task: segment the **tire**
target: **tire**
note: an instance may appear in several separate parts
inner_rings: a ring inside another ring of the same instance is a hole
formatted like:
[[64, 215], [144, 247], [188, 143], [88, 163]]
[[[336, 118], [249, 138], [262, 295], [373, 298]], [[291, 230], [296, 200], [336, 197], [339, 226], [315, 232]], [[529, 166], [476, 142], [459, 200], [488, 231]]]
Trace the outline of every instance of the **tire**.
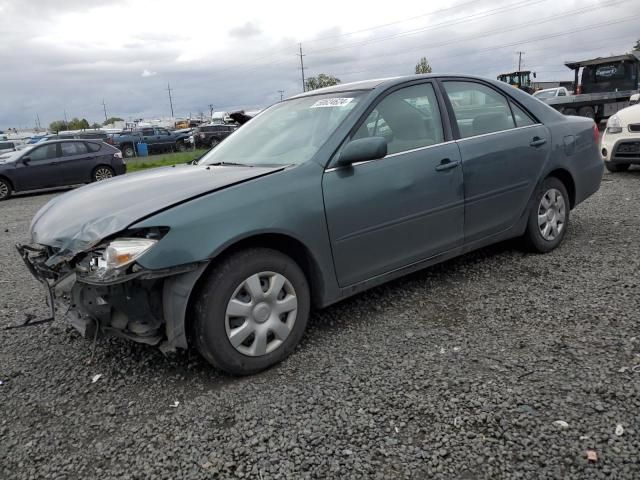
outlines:
[[0, 201], [5, 200], [11, 197], [13, 188], [9, 181], [3, 178], [0, 178]]
[[125, 145], [121, 147], [121, 149], [122, 153], [125, 158], [131, 158], [135, 156], [135, 151], [132, 145]]
[[215, 147], [220, 143], [219, 139], [215, 138], [212, 138], [210, 142], [210, 148], [214, 148]]
[[614, 163], [606, 161], [605, 162], [605, 166], [608, 171], [613, 173], [622, 172], [629, 170], [630, 166], [630, 164], [626, 163]]
[[564, 115], [573, 116], [577, 116], [578, 114], [576, 109], [570, 108], [568, 108], [563, 111]]
[[593, 108], [592, 107], [584, 106], [586, 107], [581, 107], [578, 111], [578, 116], [589, 118], [595, 121], [595, 113]]
[[[207, 361], [221, 370], [234, 375], [250, 375], [261, 371], [281, 361], [290, 355], [303, 336], [308, 319], [310, 307], [310, 296], [308, 283], [302, 270], [291, 258], [275, 250], [263, 248], [256, 248], [238, 252], [223, 260], [208, 276], [199, 292], [194, 305], [193, 331], [196, 348]], [[275, 294], [269, 295], [269, 286], [280, 277], [285, 279], [279, 283], [283, 285]], [[279, 318], [270, 308], [276, 305], [283, 310]], [[227, 315], [228, 310], [235, 307], [239, 316]], [[270, 324], [277, 328], [279, 334], [269, 328]], [[235, 331], [236, 347], [231, 343]]]
[[178, 142], [176, 145], [176, 150], [179, 152], [185, 152], [187, 149], [186, 144], [185, 146], [184, 142]]
[[96, 182], [109, 179], [110, 178], [114, 178], [115, 174], [114, 170], [110, 167], [106, 165], [99, 165], [93, 170], [91, 178], [92, 182]]
[[[570, 201], [565, 185], [558, 179], [554, 177], [548, 177], [542, 183], [535, 193], [531, 207], [524, 237], [525, 243], [529, 250], [540, 253], [547, 253], [558, 247], [563, 240], [569, 227], [570, 211]], [[556, 199], [558, 194], [562, 200]], [[555, 197], [555, 203], [550, 203]]]

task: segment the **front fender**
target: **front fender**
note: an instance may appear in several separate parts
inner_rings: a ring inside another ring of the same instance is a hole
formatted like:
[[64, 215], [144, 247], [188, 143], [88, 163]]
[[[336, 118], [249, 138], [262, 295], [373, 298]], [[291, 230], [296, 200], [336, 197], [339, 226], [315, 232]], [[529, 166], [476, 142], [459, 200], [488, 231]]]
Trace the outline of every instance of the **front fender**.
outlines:
[[324, 286], [323, 298], [318, 300], [324, 304], [329, 299], [337, 297], [339, 290], [337, 286], [325, 216], [321, 182], [323, 168], [317, 164], [310, 162], [244, 182], [175, 206], [130, 226], [130, 228], [144, 228], [160, 225], [168, 226], [170, 230], [156, 246], [137, 261], [144, 267], [153, 270], [191, 263], [208, 262], [230, 246], [247, 238], [265, 234], [276, 234], [285, 235], [305, 246], [312, 255]]

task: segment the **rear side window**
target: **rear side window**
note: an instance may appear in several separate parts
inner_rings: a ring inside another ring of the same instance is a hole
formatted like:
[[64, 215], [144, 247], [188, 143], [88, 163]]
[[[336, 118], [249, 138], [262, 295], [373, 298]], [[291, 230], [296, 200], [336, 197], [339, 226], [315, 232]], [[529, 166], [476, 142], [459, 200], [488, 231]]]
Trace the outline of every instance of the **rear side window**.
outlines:
[[391, 93], [384, 98], [369, 115], [354, 135], [353, 139], [377, 136], [384, 137], [387, 141], [389, 155], [436, 144], [443, 142], [443, 132], [441, 119], [433, 87], [430, 83], [424, 83], [403, 88]]
[[507, 130], [516, 127], [507, 99], [496, 91], [484, 85], [478, 83], [462, 81], [445, 81], [443, 85], [452, 105], [456, 121], [461, 138], [465, 138]]
[[0, 149], [7, 149], [14, 148], [14, 144], [10, 142], [0, 142]]
[[101, 145], [96, 143], [90, 142], [88, 142], [85, 144], [89, 151], [92, 152], [97, 152], [101, 149]]
[[85, 143], [79, 142], [61, 142], [61, 150], [62, 156], [70, 156], [83, 154], [87, 153], [88, 150]]
[[144, 128], [146, 129], [142, 129], [142, 135], [145, 136], [153, 136], [154, 134], [154, 130], [151, 128]]
[[527, 114], [519, 107], [514, 103], [510, 101], [511, 108], [514, 116], [515, 122], [517, 127], [522, 127], [532, 125], [536, 124], [535, 123], [528, 114]]

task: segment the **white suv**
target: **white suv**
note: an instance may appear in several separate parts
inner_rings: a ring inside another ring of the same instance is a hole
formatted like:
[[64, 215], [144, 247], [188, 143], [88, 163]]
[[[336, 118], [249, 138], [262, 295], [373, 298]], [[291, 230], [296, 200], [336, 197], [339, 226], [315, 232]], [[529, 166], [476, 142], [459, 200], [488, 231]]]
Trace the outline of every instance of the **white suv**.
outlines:
[[631, 164], [640, 164], [640, 103], [621, 110], [608, 119], [606, 128], [601, 141], [601, 154], [605, 163], [606, 168], [611, 172], [619, 172], [628, 170]]

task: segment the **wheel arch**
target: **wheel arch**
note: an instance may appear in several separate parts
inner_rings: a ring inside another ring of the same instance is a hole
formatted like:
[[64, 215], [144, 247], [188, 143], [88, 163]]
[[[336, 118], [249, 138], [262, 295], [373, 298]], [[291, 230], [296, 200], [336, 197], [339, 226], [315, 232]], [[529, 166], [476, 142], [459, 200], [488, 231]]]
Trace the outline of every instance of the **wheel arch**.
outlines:
[[15, 191], [15, 186], [12, 180], [8, 177], [2, 174], [0, 174], [0, 179], [1, 179], [7, 182], [13, 191]]
[[[208, 275], [222, 260], [239, 251], [251, 248], [268, 248], [281, 252], [294, 260], [303, 271], [309, 284], [312, 307], [321, 305], [325, 287], [325, 283], [318, 263], [307, 246], [302, 242], [290, 235], [282, 233], [258, 233], [235, 241], [225, 246], [200, 270], [184, 275], [186, 282], [182, 282], [177, 278], [165, 282], [164, 294], [165, 312], [171, 312], [171, 315], [165, 318], [169, 342], [173, 346], [185, 348], [191, 343], [193, 311], [195, 301], [200, 293]], [[165, 302], [178, 302], [182, 305], [167, 305]]]
[[568, 170], [561, 168], [557, 168], [549, 173], [545, 178], [553, 177], [556, 178], [562, 182], [567, 190], [569, 196], [570, 206], [573, 209], [576, 203], [576, 187], [574, 178]]

